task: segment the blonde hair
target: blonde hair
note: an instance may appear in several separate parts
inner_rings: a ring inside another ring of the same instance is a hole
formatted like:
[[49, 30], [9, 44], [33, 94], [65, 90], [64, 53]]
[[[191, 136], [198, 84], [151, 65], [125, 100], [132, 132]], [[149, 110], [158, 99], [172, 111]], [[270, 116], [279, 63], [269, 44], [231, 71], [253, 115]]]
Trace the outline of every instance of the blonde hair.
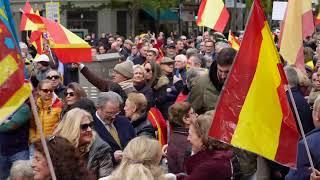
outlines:
[[61, 121], [58, 125], [53, 134], [59, 136], [61, 136], [65, 138], [69, 141], [70, 141], [73, 146], [77, 148], [78, 148], [79, 143], [80, 131], [81, 120], [85, 117], [88, 117], [90, 121], [93, 121], [93, 119], [91, 115], [86, 111], [79, 108], [74, 108], [66, 113]]
[[134, 93], [129, 93], [128, 96], [127, 100], [135, 105], [136, 109], [136, 112], [140, 114], [142, 114], [146, 112], [148, 103], [146, 98], [144, 94], [140, 93], [138, 93], [132, 92]]
[[161, 148], [159, 142], [155, 140], [149, 138], [145, 136], [141, 136], [135, 138], [130, 141], [126, 147], [123, 152], [123, 157], [121, 163], [117, 169], [111, 174], [111, 179], [120, 180], [129, 180], [133, 179], [146, 180], [160, 180], [164, 179], [162, 170], [159, 164], [158, 158], [161, 156]]
[[317, 119], [317, 121], [320, 117], [320, 96], [318, 96], [314, 102], [313, 107], [313, 112], [312, 113], [313, 119]]

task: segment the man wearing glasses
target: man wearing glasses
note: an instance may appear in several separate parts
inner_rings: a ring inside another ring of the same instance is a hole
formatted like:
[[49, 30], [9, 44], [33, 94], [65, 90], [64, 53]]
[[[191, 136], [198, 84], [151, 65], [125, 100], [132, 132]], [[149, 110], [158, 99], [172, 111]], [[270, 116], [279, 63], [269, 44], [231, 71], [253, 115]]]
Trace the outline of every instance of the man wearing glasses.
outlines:
[[46, 76], [46, 79], [50, 80], [52, 86], [56, 95], [61, 99], [64, 97], [65, 86], [62, 83], [62, 78], [60, 73], [56, 70], [50, 69], [52, 70], [49, 70]]
[[124, 116], [119, 115], [121, 111], [121, 106], [123, 102], [121, 96], [114, 92], [111, 91], [107, 92], [101, 92], [97, 100], [97, 110], [93, 118], [94, 120], [94, 128], [100, 137], [106, 142], [110, 145], [113, 151], [113, 162], [116, 163], [120, 161], [122, 157], [122, 151], [131, 139], [133, 139], [136, 135], [133, 127], [128, 119]]

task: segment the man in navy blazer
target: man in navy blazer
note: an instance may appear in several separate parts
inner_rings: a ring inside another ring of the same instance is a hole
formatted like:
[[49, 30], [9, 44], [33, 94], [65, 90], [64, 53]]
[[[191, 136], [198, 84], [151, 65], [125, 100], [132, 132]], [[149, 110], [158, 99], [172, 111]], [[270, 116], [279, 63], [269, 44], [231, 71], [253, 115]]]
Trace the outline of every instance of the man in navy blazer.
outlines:
[[123, 102], [121, 96], [114, 92], [111, 91], [107, 92], [101, 92], [97, 100], [97, 110], [93, 118], [94, 128], [100, 137], [112, 147], [113, 151], [113, 159], [115, 163], [121, 160], [122, 155], [122, 151], [131, 139], [135, 138], [135, 132], [133, 127], [128, 119], [124, 116], [119, 115], [120, 111], [121, 113], [120, 107]]

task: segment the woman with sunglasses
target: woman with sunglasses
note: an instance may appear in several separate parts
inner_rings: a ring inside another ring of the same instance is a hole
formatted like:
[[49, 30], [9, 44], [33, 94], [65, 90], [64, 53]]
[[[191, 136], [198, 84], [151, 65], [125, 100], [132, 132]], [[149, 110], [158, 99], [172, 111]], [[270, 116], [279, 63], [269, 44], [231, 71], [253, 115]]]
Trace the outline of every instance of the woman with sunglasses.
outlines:
[[62, 113], [61, 117], [63, 117], [65, 113], [69, 111], [74, 104], [81, 99], [87, 97], [87, 95], [85, 91], [80, 85], [79, 83], [73, 82], [69, 84], [68, 84], [64, 93], [64, 98], [63, 100], [64, 104]]
[[[72, 146], [68, 140], [64, 138], [56, 136], [52, 136], [46, 139], [47, 146], [49, 152], [56, 177], [57, 180], [91, 180], [95, 179], [93, 175], [86, 169], [84, 164], [77, 149]], [[34, 156], [32, 160], [32, 167], [34, 176], [34, 180], [51, 180], [51, 175], [49, 169], [48, 163], [45, 155], [43, 147], [40, 140], [33, 143], [35, 149]]]
[[[62, 103], [61, 101], [54, 92], [52, 85], [50, 80], [43, 80], [39, 82], [37, 89], [38, 99], [37, 97], [36, 103], [38, 110], [38, 114], [42, 125], [43, 131], [45, 136], [51, 135], [59, 120], [61, 111], [62, 111]], [[40, 138], [40, 133], [35, 124], [34, 121], [32, 121], [29, 133], [31, 134], [29, 136], [31, 141], [32, 142]]]
[[91, 115], [86, 111], [78, 108], [74, 108], [66, 113], [62, 120], [54, 131], [54, 135], [63, 137], [69, 140], [73, 146], [79, 150], [81, 155], [87, 164], [87, 168], [93, 172], [96, 177], [102, 177], [110, 175], [113, 169], [112, 157], [111, 156], [112, 150], [109, 144], [102, 140], [93, 130], [93, 120]]

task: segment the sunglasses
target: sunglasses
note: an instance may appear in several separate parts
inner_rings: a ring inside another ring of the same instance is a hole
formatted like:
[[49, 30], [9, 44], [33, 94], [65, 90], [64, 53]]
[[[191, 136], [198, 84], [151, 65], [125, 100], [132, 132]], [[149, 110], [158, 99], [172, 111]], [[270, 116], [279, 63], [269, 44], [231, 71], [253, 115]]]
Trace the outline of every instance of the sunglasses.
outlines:
[[58, 75], [52, 75], [54, 76], [49, 76], [45, 77], [49, 80], [51, 80], [56, 79], [54, 80], [60, 79], [60, 76]]
[[65, 97], [70, 96], [71, 97], [75, 96], [74, 92], [66, 92], [64, 93]]
[[145, 71], [149, 73], [150, 71], [151, 73], [151, 69], [145, 69]]
[[51, 89], [41, 89], [42, 92], [47, 93], [53, 93], [53, 90]]
[[92, 122], [85, 124], [81, 124], [80, 127], [80, 129], [84, 131], [88, 129], [90, 127], [92, 130], [93, 126], [93, 122]]

